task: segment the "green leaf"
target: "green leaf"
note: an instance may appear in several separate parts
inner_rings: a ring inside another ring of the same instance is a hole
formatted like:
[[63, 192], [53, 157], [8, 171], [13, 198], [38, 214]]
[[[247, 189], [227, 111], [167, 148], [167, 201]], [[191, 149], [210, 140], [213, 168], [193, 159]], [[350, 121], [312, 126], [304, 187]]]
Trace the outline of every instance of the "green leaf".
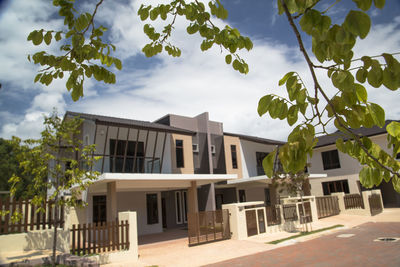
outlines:
[[44, 36], [44, 42], [47, 44], [45, 45], [50, 45], [52, 37], [52, 35], [50, 31], [48, 31]]
[[113, 60], [115, 67], [119, 70], [123, 69], [122, 68], [122, 64], [121, 61], [117, 58], [114, 58]]
[[57, 41], [61, 40], [62, 36], [61, 38], [61, 32], [57, 32], [55, 35], [55, 40]]
[[366, 11], [370, 9], [372, 2], [372, 0], [354, 0], [352, 1], [356, 3], [358, 8], [363, 9], [361, 10]]
[[363, 86], [359, 84], [355, 84], [356, 94], [359, 101], [365, 103], [367, 102], [368, 94], [367, 96], [367, 91], [364, 86]]
[[364, 83], [365, 82], [367, 78], [368, 72], [366, 69], [362, 68], [361, 68], [357, 71], [356, 75], [356, 79], [361, 83]]
[[390, 135], [399, 139], [400, 137], [400, 123], [395, 121], [393, 121], [387, 125], [386, 129], [387, 131]]
[[226, 64], [231, 64], [232, 60], [232, 57], [229, 53], [227, 56], [226, 54], [225, 60]]
[[276, 155], [276, 150], [274, 150], [274, 151], [270, 153], [264, 158], [262, 163], [264, 170], [265, 174], [269, 177], [272, 177], [274, 172], [274, 163]]
[[258, 111], [259, 116], [261, 116], [268, 112], [270, 106], [272, 101], [273, 97], [272, 95], [265, 95], [267, 96], [263, 96], [259, 101], [258, 106], [257, 112]]
[[385, 112], [382, 107], [374, 103], [371, 103], [367, 106], [373, 119], [377, 126], [382, 127], [380, 128], [384, 127], [385, 123]]
[[387, 67], [383, 71], [383, 85], [389, 89], [395, 91], [393, 90], [397, 90], [399, 87], [398, 76]]
[[34, 45], [40, 45], [42, 43], [43, 39], [43, 30], [39, 30], [41, 31], [35, 31], [33, 32], [32, 41]]
[[357, 11], [351, 10], [346, 17], [343, 26], [350, 32], [355, 35], [361, 37], [359, 38], [364, 39], [368, 34], [370, 29], [371, 23], [370, 17], [365, 13], [361, 11]]
[[378, 9], [382, 9], [383, 8], [385, 4], [385, 0], [374, 0], [374, 3], [375, 7], [380, 8]]
[[379, 65], [373, 64], [371, 69], [368, 73], [367, 77], [368, 79], [368, 83], [372, 86], [376, 88], [380, 87], [382, 85], [383, 79], [383, 72]]
[[294, 105], [289, 108], [288, 113], [287, 120], [289, 125], [291, 126], [297, 122], [298, 118], [298, 107], [295, 105]]
[[294, 72], [289, 72], [285, 74], [283, 78], [279, 80], [279, 86], [281, 86], [286, 83], [287, 80], [294, 75]]

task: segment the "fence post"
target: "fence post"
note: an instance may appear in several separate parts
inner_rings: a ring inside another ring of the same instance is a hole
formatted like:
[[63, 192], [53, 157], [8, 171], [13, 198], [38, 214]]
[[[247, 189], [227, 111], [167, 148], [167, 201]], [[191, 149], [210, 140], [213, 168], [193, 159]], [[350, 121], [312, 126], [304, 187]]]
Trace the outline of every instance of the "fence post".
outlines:
[[137, 216], [136, 212], [126, 211], [128, 212], [119, 212], [118, 215], [118, 220], [121, 221], [127, 221], [129, 225], [128, 235], [129, 239], [129, 247], [128, 251], [132, 258], [133, 256], [137, 261], [138, 257], [138, 247], [137, 226]]
[[345, 207], [344, 200], [345, 193], [343, 192], [339, 192], [335, 193], [331, 193], [331, 196], [336, 196], [338, 197], [338, 201], [340, 213], [343, 213], [341, 212], [345, 211]]
[[364, 191], [362, 192], [362, 196], [364, 207], [365, 213], [369, 215], [371, 215], [371, 211], [369, 201], [369, 196], [371, 196], [372, 192], [370, 191]]
[[310, 197], [310, 202], [311, 210], [312, 220], [313, 222], [317, 222], [319, 220], [318, 217], [318, 212], [317, 207], [316, 200], [315, 196], [311, 196], [313, 197]]

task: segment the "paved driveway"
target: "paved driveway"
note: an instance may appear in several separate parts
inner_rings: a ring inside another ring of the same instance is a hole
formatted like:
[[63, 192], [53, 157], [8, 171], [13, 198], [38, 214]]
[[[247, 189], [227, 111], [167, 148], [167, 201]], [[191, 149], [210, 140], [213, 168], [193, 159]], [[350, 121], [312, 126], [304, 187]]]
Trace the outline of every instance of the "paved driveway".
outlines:
[[[341, 266], [360, 266], [364, 267], [373, 266], [400, 266], [400, 240], [396, 242], [378, 242], [374, 240], [380, 237], [396, 237], [400, 238], [400, 222], [370, 222], [345, 230], [337, 231], [332, 234], [324, 236], [311, 240], [247, 256], [241, 257], [213, 264], [208, 266], [228, 267], [237, 266], [294, 266], [298, 267], [303, 266], [316, 266], [320, 267]], [[343, 235], [348, 237], [337, 237]]]

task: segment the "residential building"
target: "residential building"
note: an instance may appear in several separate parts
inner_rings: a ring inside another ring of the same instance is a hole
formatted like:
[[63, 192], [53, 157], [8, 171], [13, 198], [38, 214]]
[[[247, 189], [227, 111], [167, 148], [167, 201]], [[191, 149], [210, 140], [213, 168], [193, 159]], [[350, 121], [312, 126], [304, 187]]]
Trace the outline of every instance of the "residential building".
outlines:
[[[242, 135], [224, 133], [222, 123], [209, 120], [208, 112], [194, 117], [188, 117], [170, 114], [151, 122], [72, 112], [67, 111], [65, 119], [78, 116], [83, 119], [80, 136], [85, 145], [96, 144], [96, 152], [92, 155], [102, 157], [93, 168], [101, 173], [99, 179], [92, 184], [82, 197], [88, 204], [87, 208], [75, 211], [71, 216], [72, 222], [87, 223], [109, 221], [115, 220], [119, 211], [137, 211], [138, 235], [163, 232], [163, 228], [172, 228], [181, 226], [187, 223], [187, 213], [192, 212], [218, 209], [224, 204], [240, 201], [265, 200], [276, 202], [275, 191], [266, 193], [269, 187], [261, 167], [262, 157], [283, 142]], [[232, 180], [239, 181], [248, 179], [251, 183], [228, 183]]]
[[[367, 189], [360, 184], [359, 177], [359, 173], [363, 166], [355, 159], [337, 150], [335, 143], [337, 139], [343, 136], [339, 131], [332, 134], [318, 137], [318, 142], [314, 150], [313, 156], [309, 161], [311, 166], [307, 169], [312, 173], [320, 173], [326, 174], [326, 177], [310, 177], [311, 194], [316, 196], [329, 195], [334, 192], [359, 193]], [[379, 145], [388, 153], [392, 153], [391, 149], [387, 147], [387, 138], [386, 125], [392, 121], [388, 120], [383, 128], [376, 127], [354, 129], [355, 133], [367, 136], [373, 141]], [[383, 180], [381, 184], [376, 188], [381, 189], [383, 201], [385, 207], [400, 206], [400, 194], [396, 193], [391, 182], [387, 183]]]

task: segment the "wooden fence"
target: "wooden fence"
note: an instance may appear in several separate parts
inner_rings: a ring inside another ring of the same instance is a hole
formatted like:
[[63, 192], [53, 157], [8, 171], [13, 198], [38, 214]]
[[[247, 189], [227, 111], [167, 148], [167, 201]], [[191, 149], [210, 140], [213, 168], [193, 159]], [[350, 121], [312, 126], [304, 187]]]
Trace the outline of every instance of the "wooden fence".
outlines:
[[338, 200], [338, 196], [325, 196], [321, 197], [316, 197], [316, 202], [318, 217], [319, 219], [331, 216], [338, 215], [340, 212]]
[[108, 251], [123, 250], [129, 249], [130, 242], [129, 241], [129, 225], [128, 221], [113, 221], [111, 222], [95, 223], [72, 225], [72, 229], [70, 230], [71, 238], [71, 254], [78, 255], [85, 255], [104, 252]]
[[305, 215], [303, 215], [303, 210], [302, 205], [300, 202], [298, 205], [299, 212], [300, 218], [300, 222], [301, 224], [308, 223], [312, 222], [312, 216], [311, 205], [309, 201], [305, 201], [304, 204]]
[[286, 222], [287, 221], [297, 221], [298, 219], [297, 211], [296, 206], [296, 204], [285, 204], [287, 205], [283, 205], [283, 216]]
[[215, 241], [223, 240], [231, 238], [229, 220], [229, 212], [226, 208], [225, 210], [207, 211], [192, 213], [188, 213], [188, 234], [189, 246], [203, 244]]
[[383, 209], [381, 201], [381, 197], [380, 194], [373, 194], [368, 197], [370, 208], [370, 209], [372, 217], [373, 216], [378, 214], [382, 212]]
[[278, 207], [270, 206], [266, 206], [266, 210], [267, 224], [268, 226], [277, 225], [281, 224], [281, 215], [279, 205]]
[[[30, 230], [36, 230], [50, 228], [54, 225], [55, 215], [55, 210], [54, 201], [46, 201], [40, 206], [44, 209], [39, 211], [39, 207], [33, 204], [31, 200], [10, 200], [10, 198], [2, 199], [0, 197], [0, 209], [3, 215], [6, 211], [8, 213], [0, 217], [0, 234], [18, 233], [27, 232]], [[63, 228], [64, 224], [64, 208], [62, 205], [59, 210], [59, 217], [58, 219], [60, 227]], [[17, 213], [16, 220], [12, 220], [12, 215]]]
[[364, 205], [362, 197], [360, 194], [348, 194], [344, 196], [344, 199], [345, 209], [364, 209]]

